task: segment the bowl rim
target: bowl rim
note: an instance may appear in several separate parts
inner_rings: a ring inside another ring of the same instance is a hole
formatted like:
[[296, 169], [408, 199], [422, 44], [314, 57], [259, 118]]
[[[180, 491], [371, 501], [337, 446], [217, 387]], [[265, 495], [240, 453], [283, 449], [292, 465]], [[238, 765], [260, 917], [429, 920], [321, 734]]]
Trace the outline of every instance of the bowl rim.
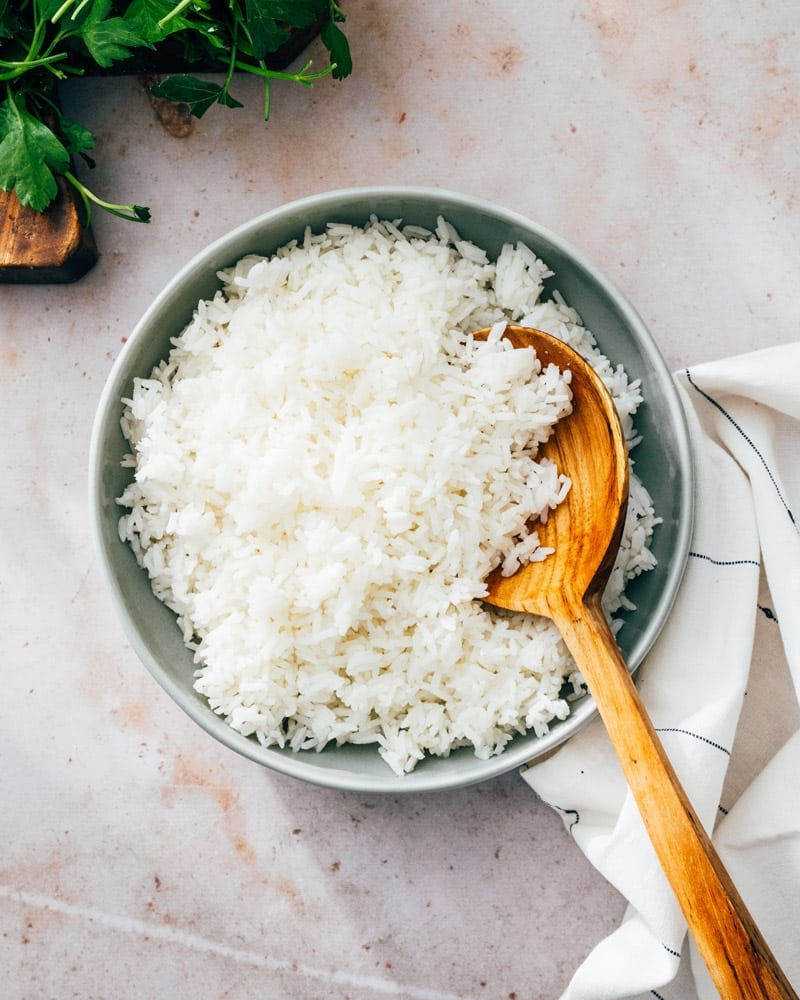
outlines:
[[568, 257], [598, 285], [622, 315], [659, 383], [666, 389], [665, 397], [677, 444], [677, 462], [682, 474], [678, 504], [682, 513], [677, 525], [674, 554], [665, 573], [659, 620], [646, 623], [637, 647], [643, 651], [628, 667], [634, 675], [671, 614], [687, 564], [694, 523], [695, 471], [686, 417], [677, 386], [650, 331], [624, 293], [584, 253], [550, 229], [516, 211], [482, 198], [439, 187], [406, 185], [371, 185], [332, 189], [292, 200], [252, 217], [218, 237], [192, 256], [169, 278], [139, 318], [109, 370], [96, 406], [89, 445], [89, 513], [95, 551], [124, 632], [137, 656], [166, 693], [208, 735], [235, 752], [267, 768], [305, 782], [342, 791], [400, 794], [457, 789], [536, 764], [578, 733], [598, 714], [592, 696], [584, 698], [569, 715], [570, 726], [556, 726], [543, 736], [535, 738], [537, 750], [533, 757], [528, 742], [510, 743], [501, 753], [480, 762], [480, 771], [468, 777], [459, 776], [459, 767], [448, 771], [418, 769], [400, 778], [386, 766], [386, 775], [356, 774], [346, 768], [314, 766], [314, 756], [278, 752], [238, 733], [201, 701], [191, 699], [151, 654], [126, 612], [125, 599], [102, 535], [102, 436], [120, 403], [116, 387], [129, 357], [155, 317], [168, 303], [170, 299], [198, 270], [207, 269], [225, 248], [261, 231], [264, 227], [312, 209], [315, 214], [329, 206], [331, 213], [342, 201], [386, 201], [404, 199], [443, 203], [441, 214], [454, 205], [530, 231]]

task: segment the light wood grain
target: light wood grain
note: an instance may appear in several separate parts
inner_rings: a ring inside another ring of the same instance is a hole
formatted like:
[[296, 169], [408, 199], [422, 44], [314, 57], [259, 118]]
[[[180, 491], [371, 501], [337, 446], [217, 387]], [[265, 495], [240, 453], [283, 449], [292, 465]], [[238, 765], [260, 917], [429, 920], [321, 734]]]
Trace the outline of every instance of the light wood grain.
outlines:
[[[543, 450], [574, 483], [565, 501], [539, 530], [540, 542], [557, 550], [547, 560], [530, 564], [511, 577], [490, 575], [488, 602], [500, 607], [546, 616], [554, 621], [573, 655], [604, 722], [651, 841], [717, 989], [725, 1000], [796, 1000], [797, 996], [747, 909], [685, 793], [655, 731], [601, 609], [601, 597], [619, 545], [628, 491], [628, 462], [623, 435], [612, 399], [597, 375], [575, 352], [545, 333], [511, 326], [505, 334], [515, 347], [533, 346], [542, 361], [572, 371], [573, 413], [558, 424], [554, 435]], [[488, 331], [479, 331], [475, 337], [484, 338]]]

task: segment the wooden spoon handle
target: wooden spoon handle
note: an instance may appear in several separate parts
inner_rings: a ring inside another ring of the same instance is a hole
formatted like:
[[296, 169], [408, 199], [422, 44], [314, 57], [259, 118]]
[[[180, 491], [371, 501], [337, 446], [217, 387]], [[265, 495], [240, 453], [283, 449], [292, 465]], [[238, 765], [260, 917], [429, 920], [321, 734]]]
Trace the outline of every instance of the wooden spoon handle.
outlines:
[[554, 609], [553, 617], [572, 653], [595, 700], [659, 860], [716, 987], [725, 1000], [797, 1000], [797, 996], [754, 922], [686, 795], [647, 714], [603, 614], [598, 595], [574, 606]]

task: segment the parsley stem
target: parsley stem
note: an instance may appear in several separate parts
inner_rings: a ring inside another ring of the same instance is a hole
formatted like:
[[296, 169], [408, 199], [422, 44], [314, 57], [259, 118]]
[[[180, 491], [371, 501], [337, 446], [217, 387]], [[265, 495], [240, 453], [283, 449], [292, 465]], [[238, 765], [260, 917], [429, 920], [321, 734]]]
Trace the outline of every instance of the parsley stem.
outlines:
[[89, 0], [80, 0], [77, 6], [70, 16], [71, 20], [75, 21], [78, 16]]
[[150, 212], [148, 208], [142, 206], [113, 204], [101, 199], [82, 183], [69, 171], [65, 171], [64, 176], [73, 186], [81, 197], [86, 213], [85, 225], [89, 225], [91, 217], [91, 202], [115, 216], [132, 221], [150, 223]]
[[176, 6], [157, 22], [157, 26], [159, 30], [163, 30], [164, 26], [175, 17], [179, 15], [193, 0], [181, 0]]
[[233, 78], [238, 50], [238, 42], [239, 20], [234, 18], [231, 36], [231, 51], [225, 80], [222, 89], [224, 94], [228, 94]]
[[[50, 20], [53, 24], [57, 23], [73, 4], [76, 0], [65, 0], [61, 7], [53, 14]], [[46, 22], [42, 21], [43, 25]]]
[[236, 69], [254, 74], [267, 79], [281, 79], [296, 82], [308, 86], [312, 86], [313, 82], [331, 73], [337, 65], [332, 63], [322, 70], [311, 73], [307, 72], [313, 63], [309, 60], [299, 72], [293, 73], [283, 71], [271, 70], [262, 65], [257, 66], [237, 59], [234, 64]]
[[6, 62], [0, 59], [0, 65], [5, 71], [0, 73], [0, 80], [12, 80], [21, 76], [29, 70], [39, 67], [49, 67], [54, 63], [62, 61], [68, 57], [66, 53], [58, 53], [58, 54], [19, 61]]

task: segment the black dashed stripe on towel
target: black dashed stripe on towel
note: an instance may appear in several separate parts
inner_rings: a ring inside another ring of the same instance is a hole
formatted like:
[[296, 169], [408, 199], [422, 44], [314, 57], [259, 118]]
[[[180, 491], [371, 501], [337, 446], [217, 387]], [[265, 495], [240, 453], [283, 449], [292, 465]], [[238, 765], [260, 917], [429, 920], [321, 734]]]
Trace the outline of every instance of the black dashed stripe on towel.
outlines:
[[[654, 1000], [668, 1000], [668, 996], [654, 989], [650, 990], [650, 995], [656, 999]], [[671, 954], [674, 954], [670, 949], [665, 949]]]
[[662, 733], [675, 733], [691, 737], [706, 744], [723, 753], [730, 757], [730, 750], [722, 745], [701, 734], [685, 729], [678, 727], [656, 727], [656, 731]]
[[685, 369], [685, 375], [690, 385], [725, 417], [757, 456], [766, 472], [785, 511], [797, 532], [798, 526], [792, 511], [786, 499], [782, 493], [775, 477], [764, 457], [751, 439], [744, 430], [719, 402], [701, 388], [694, 382], [690, 369]]
[[734, 559], [724, 560], [718, 559], [706, 554], [694, 551], [690, 551], [689, 556], [697, 559], [704, 560], [718, 566], [728, 566], [751, 565], [760, 568], [760, 561], [748, 558], [740, 559]]
[[572, 819], [568, 826], [568, 830], [571, 834], [574, 828], [574, 827], [580, 823], [580, 815], [577, 810], [573, 809], [564, 808], [556, 805], [552, 807], [566, 816], [572, 816]]

